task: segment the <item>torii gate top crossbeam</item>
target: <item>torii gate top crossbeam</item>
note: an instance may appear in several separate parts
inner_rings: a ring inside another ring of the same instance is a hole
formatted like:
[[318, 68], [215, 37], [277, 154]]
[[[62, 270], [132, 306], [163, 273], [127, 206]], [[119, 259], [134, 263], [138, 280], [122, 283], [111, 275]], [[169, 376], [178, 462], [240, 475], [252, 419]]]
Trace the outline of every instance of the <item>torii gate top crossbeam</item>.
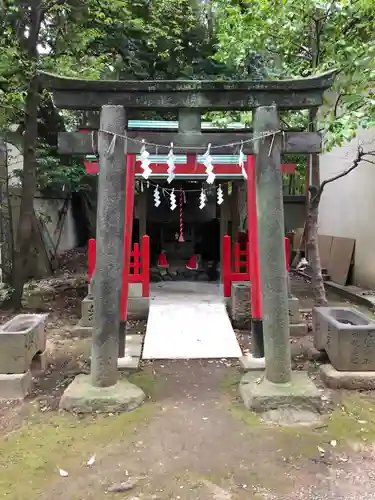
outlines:
[[280, 109], [305, 109], [322, 105], [324, 91], [331, 87], [335, 74], [335, 70], [321, 75], [300, 79], [290, 79], [271, 81], [216, 81], [184, 80], [168, 81], [162, 80], [152, 81], [90, 80], [74, 79], [43, 72], [40, 73], [40, 80], [43, 87], [52, 91], [56, 107], [63, 109], [88, 110], [98, 109], [105, 104], [121, 105], [129, 109], [155, 109], [190, 108], [210, 110], [247, 110], [261, 106], [275, 105]]

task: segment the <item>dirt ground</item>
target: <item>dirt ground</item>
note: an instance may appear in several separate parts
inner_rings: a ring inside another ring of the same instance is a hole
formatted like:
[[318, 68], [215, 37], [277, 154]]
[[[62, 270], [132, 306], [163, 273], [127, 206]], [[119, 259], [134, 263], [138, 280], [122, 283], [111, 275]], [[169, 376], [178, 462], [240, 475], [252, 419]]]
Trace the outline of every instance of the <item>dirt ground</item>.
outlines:
[[[129, 377], [146, 392], [147, 400], [143, 406], [131, 413], [119, 415], [80, 417], [57, 411], [60, 394], [76, 374], [89, 371], [90, 340], [73, 338], [71, 331], [79, 316], [82, 293], [79, 289], [67, 290], [44, 302], [42, 309], [51, 311], [48, 323], [49, 366], [45, 374], [35, 374], [35, 390], [23, 404], [4, 404], [0, 409], [0, 497], [18, 500], [56, 500], [122, 499], [141, 500], [196, 500], [289, 499], [294, 500], [373, 499], [375, 489], [375, 400], [370, 393], [334, 393], [330, 411], [315, 426], [281, 427], [263, 422], [258, 416], [245, 410], [238, 397], [238, 385], [241, 375], [237, 362], [227, 360], [146, 362], [139, 372]], [[297, 355], [294, 361], [295, 369], [308, 369], [313, 375], [315, 367]], [[309, 287], [301, 282], [301, 299], [309, 301]], [[143, 331], [144, 324], [131, 324], [132, 331]], [[242, 341], [246, 344], [246, 335], [241, 335]], [[62, 478], [59, 468], [67, 473]], [[9, 313], [4, 313], [1, 320], [5, 320]]]

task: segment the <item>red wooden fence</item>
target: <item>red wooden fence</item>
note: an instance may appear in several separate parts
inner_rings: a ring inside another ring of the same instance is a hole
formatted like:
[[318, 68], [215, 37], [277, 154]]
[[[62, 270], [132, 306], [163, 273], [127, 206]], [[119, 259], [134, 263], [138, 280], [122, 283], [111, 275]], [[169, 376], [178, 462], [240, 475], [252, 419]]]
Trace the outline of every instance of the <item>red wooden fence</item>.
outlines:
[[[224, 297], [231, 297], [231, 288], [232, 282], [239, 282], [250, 281], [249, 250], [249, 243], [247, 243], [247, 247], [244, 251], [240, 249], [240, 244], [236, 243], [234, 246], [233, 256], [232, 257], [231, 241], [231, 237], [225, 234], [223, 244], [223, 281]], [[289, 238], [285, 238], [286, 269], [288, 273], [290, 269], [290, 242]]]
[[[130, 266], [129, 283], [142, 283], [142, 297], [149, 297], [150, 293], [150, 241], [149, 236], [146, 235], [142, 237], [141, 246], [137, 243], [135, 243], [130, 258]], [[95, 268], [96, 256], [96, 239], [90, 239], [88, 245], [88, 281], [91, 282], [92, 276]]]

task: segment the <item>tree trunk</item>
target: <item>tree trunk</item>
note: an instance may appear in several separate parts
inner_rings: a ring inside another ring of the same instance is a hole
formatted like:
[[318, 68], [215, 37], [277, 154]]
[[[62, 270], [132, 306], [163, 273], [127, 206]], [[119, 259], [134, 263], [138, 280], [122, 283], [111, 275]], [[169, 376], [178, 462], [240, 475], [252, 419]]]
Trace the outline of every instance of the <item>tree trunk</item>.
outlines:
[[[319, 154], [313, 153], [310, 158], [311, 164], [311, 190], [307, 220], [306, 228], [307, 234], [307, 245], [308, 259], [310, 263], [312, 272], [312, 285], [315, 305], [323, 305], [327, 304], [327, 300], [322, 273], [321, 266], [318, 243], [318, 209], [320, 196], [316, 199], [314, 195], [318, 192], [320, 185], [320, 161]], [[317, 131], [317, 109], [312, 109], [309, 114], [309, 127], [310, 131]]]
[[314, 299], [314, 304], [321, 306], [327, 305], [327, 301], [324, 283], [322, 275], [320, 257], [318, 243], [317, 226], [318, 228], [318, 212], [319, 200], [311, 196], [309, 207], [309, 212], [307, 220], [308, 235], [307, 248], [310, 263], [312, 270], [312, 284]]
[[22, 300], [24, 281], [25, 283], [28, 258], [32, 250], [31, 242], [34, 212], [34, 198], [37, 186], [36, 180], [37, 160], [36, 155], [38, 132], [39, 82], [37, 72], [38, 55], [37, 46], [41, 21], [41, 0], [38, 0], [31, 3], [30, 12], [30, 27], [29, 36], [27, 42], [27, 55], [32, 73], [25, 103], [25, 126], [23, 150], [23, 167], [21, 201], [19, 217], [17, 228], [14, 255], [14, 265], [12, 277], [13, 290], [11, 300], [12, 306], [16, 309], [20, 309]]

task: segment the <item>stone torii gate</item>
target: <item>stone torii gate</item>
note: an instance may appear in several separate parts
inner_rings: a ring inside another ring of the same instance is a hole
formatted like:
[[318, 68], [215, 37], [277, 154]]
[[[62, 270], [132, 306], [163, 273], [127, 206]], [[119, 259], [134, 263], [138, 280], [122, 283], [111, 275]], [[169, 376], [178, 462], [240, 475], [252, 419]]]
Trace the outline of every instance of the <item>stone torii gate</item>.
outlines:
[[[78, 411], [110, 411], [132, 409], [143, 401], [142, 391], [124, 380], [118, 381], [117, 363], [120, 322], [120, 302], [123, 253], [129, 257], [131, 237], [124, 242], [125, 181], [144, 140], [150, 153], [154, 153], [151, 144], [164, 144], [166, 149], [173, 143], [175, 149], [197, 154], [209, 144], [215, 145], [215, 154], [233, 154], [233, 144], [242, 144], [244, 155], [256, 154], [256, 175], [248, 175], [248, 179], [256, 180], [256, 193], [249, 191], [249, 222], [257, 213], [257, 226], [249, 227], [250, 253], [254, 254], [259, 234], [259, 252], [260, 274], [256, 273], [262, 292], [264, 350], [266, 367], [264, 379], [260, 382], [258, 374], [247, 374], [241, 384], [240, 389], [246, 406], [260, 410], [273, 405], [285, 404], [290, 397], [316, 401], [317, 392], [312, 382], [300, 372], [292, 374], [290, 354], [287, 282], [285, 264], [283, 201], [281, 169], [281, 154], [299, 154], [318, 153], [321, 149], [321, 138], [317, 132], [282, 131], [278, 111], [318, 108], [323, 103], [323, 94], [333, 83], [334, 71], [319, 76], [295, 80], [264, 81], [100, 81], [71, 79], [46, 73], [40, 73], [42, 86], [52, 91], [55, 105], [61, 109], [101, 111], [100, 128], [96, 133], [86, 134], [75, 132], [59, 134], [59, 153], [64, 154], [85, 155], [98, 153], [100, 165], [98, 199], [96, 276], [95, 281], [95, 316], [92, 343], [91, 376], [79, 376], [67, 389], [61, 401], [61, 407]], [[222, 130], [214, 133], [201, 131], [201, 112], [218, 110], [253, 110], [253, 131]], [[140, 130], [127, 130], [127, 122], [136, 111], [178, 111], [179, 132]], [[253, 340], [260, 350], [262, 341], [258, 333]], [[126, 165], [127, 156], [132, 164]]]

